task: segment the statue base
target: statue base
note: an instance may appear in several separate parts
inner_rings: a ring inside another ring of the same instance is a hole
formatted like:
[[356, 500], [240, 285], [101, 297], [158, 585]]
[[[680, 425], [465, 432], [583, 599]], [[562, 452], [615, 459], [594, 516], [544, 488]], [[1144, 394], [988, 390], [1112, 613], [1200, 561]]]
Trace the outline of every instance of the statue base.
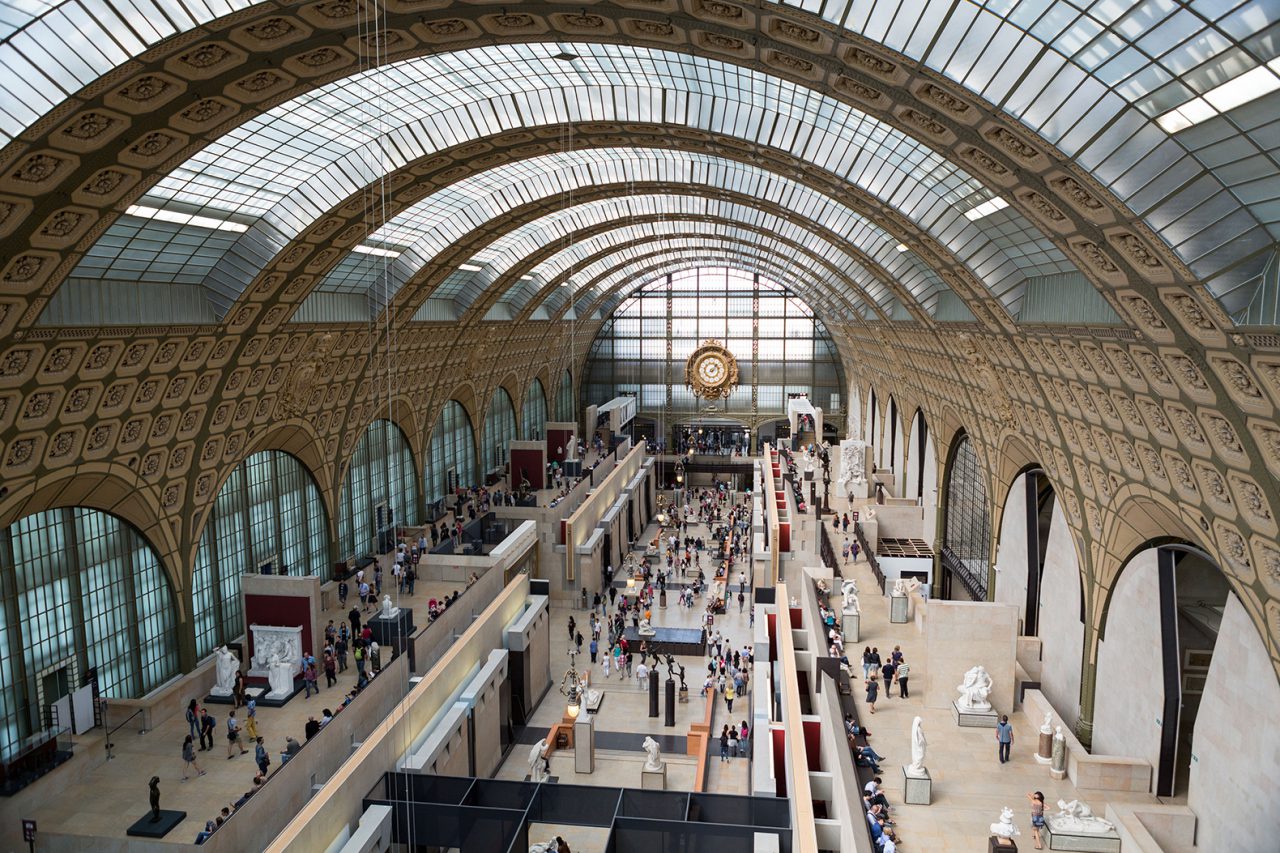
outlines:
[[658, 770], [652, 770], [642, 766], [641, 777], [641, 789], [648, 790], [666, 790], [666, 764], [664, 761]]
[[162, 838], [175, 828], [178, 824], [185, 820], [187, 816], [186, 811], [166, 810], [161, 809], [159, 815], [159, 821], [153, 822], [152, 815], [150, 811], [128, 828], [126, 832], [127, 836], [151, 838]]
[[678, 703], [683, 704], [687, 704], [689, 700], [688, 697], [688, 688], [682, 688], [678, 690]]
[[1121, 849], [1121, 839], [1114, 829], [1105, 833], [1091, 833], [1060, 831], [1054, 831], [1050, 823], [1050, 818], [1047, 818], [1042, 835], [1048, 849], [1066, 851], [1082, 851], [1082, 853], [1118, 853]]
[[987, 711], [962, 708], [957, 702], [952, 701], [953, 712], [957, 725], [961, 727], [971, 727], [996, 728], [999, 720], [999, 716], [994, 709]]
[[847, 646], [860, 642], [860, 613], [855, 611], [842, 614], [842, 620], [841, 625], [844, 642]]
[[1053, 733], [1039, 732], [1038, 749], [1034, 757], [1037, 763], [1043, 765], [1047, 765], [1051, 764]]
[[1050, 772], [1051, 776], [1054, 780], [1061, 780], [1065, 778], [1067, 774], [1065, 769], [1062, 770], [1052, 769], [1052, 767]]
[[890, 622], [894, 624], [905, 624], [908, 620], [908, 598], [904, 596], [891, 596], [890, 615]]
[[904, 779], [904, 804], [931, 805], [931, 777], [927, 768], [923, 768], [920, 774], [913, 773], [910, 767], [904, 765], [903, 769]]
[[230, 688], [224, 688], [216, 685], [210, 689], [209, 697], [230, 698], [233, 696], [233, 690]]
[[656, 629], [646, 629], [642, 627], [637, 630], [638, 635], [643, 638], [652, 638], [657, 635]]
[[[411, 608], [395, 608], [391, 617], [383, 617], [381, 611], [367, 620], [373, 639], [382, 647], [403, 652], [414, 631], [414, 625]], [[384, 652], [383, 657], [384, 662], [391, 657]]]
[[1016, 842], [1011, 839], [992, 835], [989, 839], [988, 853], [1015, 853], [1018, 849]]

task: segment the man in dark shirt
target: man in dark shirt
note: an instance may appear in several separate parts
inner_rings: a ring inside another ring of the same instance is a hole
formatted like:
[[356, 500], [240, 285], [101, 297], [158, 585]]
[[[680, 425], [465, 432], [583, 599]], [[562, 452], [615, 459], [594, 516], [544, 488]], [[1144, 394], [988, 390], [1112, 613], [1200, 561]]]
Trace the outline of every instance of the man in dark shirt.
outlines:
[[304, 729], [305, 736], [308, 741], [314, 737], [320, 730], [320, 724], [313, 716], [309, 717]]

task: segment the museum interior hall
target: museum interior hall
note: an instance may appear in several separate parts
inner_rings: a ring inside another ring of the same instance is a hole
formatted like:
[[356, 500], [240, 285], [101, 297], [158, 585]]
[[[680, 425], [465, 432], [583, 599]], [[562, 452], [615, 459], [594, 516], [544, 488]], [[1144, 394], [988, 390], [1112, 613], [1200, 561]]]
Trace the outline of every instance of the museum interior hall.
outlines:
[[0, 0], [0, 850], [273, 853], [1012, 853], [1038, 849], [1116, 853], [1269, 853], [1280, 843], [1280, 0]]

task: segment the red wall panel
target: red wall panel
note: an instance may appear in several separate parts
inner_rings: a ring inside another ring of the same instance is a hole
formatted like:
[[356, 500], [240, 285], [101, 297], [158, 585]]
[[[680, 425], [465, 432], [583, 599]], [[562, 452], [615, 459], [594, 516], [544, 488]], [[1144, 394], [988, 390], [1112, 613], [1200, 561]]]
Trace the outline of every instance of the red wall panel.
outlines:
[[[316, 646], [312, 631], [309, 598], [300, 596], [277, 596], [246, 594], [244, 605], [246, 628], [254, 624], [287, 627], [302, 626], [301, 644], [303, 652], [310, 651], [319, 659], [321, 649]], [[248, 631], [248, 658], [252, 658], [256, 651], [253, 647], [252, 631]]]
[[815, 720], [803, 720], [803, 727], [807, 764], [809, 770], [815, 771], [821, 769], [820, 754], [820, 722]]
[[771, 729], [772, 746], [776, 787], [776, 797], [787, 797], [787, 775], [785, 759], [786, 748], [785, 743], [785, 729]]
[[542, 455], [538, 450], [524, 449], [510, 449], [510, 485], [513, 490], [518, 490], [522, 479], [522, 475], [527, 476], [532, 489], [536, 490], [544, 488], [545, 482], [545, 472]]
[[553, 460], [563, 463], [568, 456], [570, 448], [569, 444], [574, 431], [559, 429], [549, 429], [547, 433], [546, 441], [547, 445], [547, 458], [548, 462]]

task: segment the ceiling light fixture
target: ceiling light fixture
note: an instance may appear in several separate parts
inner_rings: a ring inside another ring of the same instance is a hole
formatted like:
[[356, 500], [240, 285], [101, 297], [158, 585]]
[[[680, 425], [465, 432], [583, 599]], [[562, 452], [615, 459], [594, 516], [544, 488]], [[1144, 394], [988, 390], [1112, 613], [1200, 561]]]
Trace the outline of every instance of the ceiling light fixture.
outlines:
[[184, 225], [189, 225], [237, 233], [242, 233], [248, 230], [248, 225], [227, 220], [204, 216], [173, 211], [142, 205], [130, 205], [126, 210], [126, 215]]
[[1272, 60], [1267, 66], [1258, 66], [1157, 117], [1156, 121], [1166, 132], [1173, 134], [1208, 120], [1261, 97], [1280, 88], [1280, 58]]
[[352, 252], [374, 256], [392, 258], [399, 257], [401, 252], [389, 249], [361, 244], [358, 244], [352, 247]]
[[1003, 198], [997, 196], [965, 212], [964, 215], [971, 221], [975, 221], [998, 211], [1009, 206]]
[[899, 243], [896, 248], [899, 253], [908, 252], [909, 248], [905, 243]]

